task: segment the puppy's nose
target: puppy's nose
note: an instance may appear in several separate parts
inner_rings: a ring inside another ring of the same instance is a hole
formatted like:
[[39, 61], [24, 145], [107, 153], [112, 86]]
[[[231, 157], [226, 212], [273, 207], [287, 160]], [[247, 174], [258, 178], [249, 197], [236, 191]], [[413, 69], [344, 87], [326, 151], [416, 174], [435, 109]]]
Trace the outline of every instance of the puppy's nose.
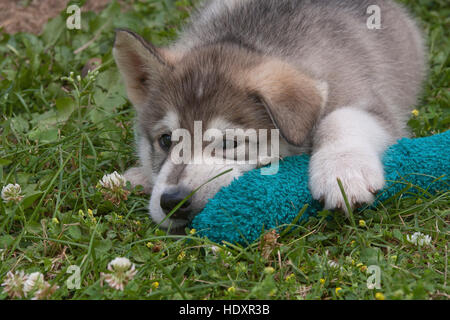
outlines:
[[[178, 204], [188, 196], [192, 193], [187, 190], [182, 189], [178, 189], [167, 193], [163, 193], [160, 200], [160, 205], [166, 215], [170, 213]], [[191, 212], [190, 208], [191, 202], [191, 198], [189, 198], [169, 217], [176, 219], [188, 219], [189, 213]]]

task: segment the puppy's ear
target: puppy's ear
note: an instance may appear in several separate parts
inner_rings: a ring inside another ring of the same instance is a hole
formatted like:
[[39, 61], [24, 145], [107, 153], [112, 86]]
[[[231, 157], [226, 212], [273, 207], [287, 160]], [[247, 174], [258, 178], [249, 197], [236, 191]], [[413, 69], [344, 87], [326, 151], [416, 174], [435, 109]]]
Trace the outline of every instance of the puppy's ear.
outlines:
[[271, 59], [262, 63], [250, 71], [246, 80], [250, 90], [256, 91], [257, 96], [265, 107], [271, 118], [276, 128], [279, 129], [282, 136], [286, 141], [296, 146], [300, 146], [308, 135], [318, 119], [322, 110], [326, 104], [328, 93], [328, 87], [326, 83], [317, 81], [299, 72], [287, 63], [273, 59]]
[[158, 49], [134, 32], [124, 29], [117, 29], [114, 43], [113, 54], [117, 65], [125, 81], [126, 86], [129, 99], [137, 109], [144, 105], [147, 95], [148, 89], [152, 82], [163, 74], [173, 68], [172, 64], [167, 57], [169, 55], [162, 49]]

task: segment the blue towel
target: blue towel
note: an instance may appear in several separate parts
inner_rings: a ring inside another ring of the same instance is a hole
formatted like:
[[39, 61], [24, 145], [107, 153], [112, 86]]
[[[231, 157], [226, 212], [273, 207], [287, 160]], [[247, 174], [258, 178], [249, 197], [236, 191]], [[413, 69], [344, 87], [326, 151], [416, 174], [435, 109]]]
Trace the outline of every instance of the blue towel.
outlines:
[[[320, 203], [312, 198], [308, 186], [308, 169], [310, 157], [306, 155], [287, 157], [280, 162], [279, 172], [275, 175], [260, 175], [260, 169], [251, 170], [235, 180], [228, 186], [221, 189], [207, 204], [203, 211], [194, 218], [192, 225], [197, 231], [200, 236], [204, 236], [216, 242], [226, 241], [231, 243], [248, 244], [260, 238], [262, 230], [267, 230], [292, 223], [304, 206], [308, 203], [308, 208], [298, 221], [298, 223], [317, 213], [322, 207]], [[431, 194], [442, 191], [449, 190], [450, 154], [450, 131], [429, 137], [411, 139], [405, 138], [400, 140], [386, 151], [383, 161], [386, 175], [386, 187], [378, 193], [374, 205], [387, 199], [400, 192], [411, 183], [412, 187], [407, 192], [420, 192], [424, 189]]]

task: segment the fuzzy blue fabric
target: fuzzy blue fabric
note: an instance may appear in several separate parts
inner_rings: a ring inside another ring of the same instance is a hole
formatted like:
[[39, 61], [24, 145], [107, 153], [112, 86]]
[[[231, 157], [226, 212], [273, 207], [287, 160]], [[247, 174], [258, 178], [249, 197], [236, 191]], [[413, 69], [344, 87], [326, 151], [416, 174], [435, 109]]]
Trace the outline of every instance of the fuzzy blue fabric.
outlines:
[[[196, 216], [192, 223], [192, 227], [196, 229], [199, 235], [219, 243], [224, 241], [246, 245], [259, 239], [262, 231], [277, 228], [291, 224], [305, 204], [309, 206], [297, 222], [301, 222], [322, 209], [321, 204], [313, 199], [308, 188], [308, 177], [309, 155], [301, 155], [286, 158], [280, 162], [279, 172], [275, 175], [260, 175], [260, 169], [251, 170], [235, 180], [228, 186], [221, 189], [208, 203], [202, 212]], [[444, 133], [424, 138], [409, 139], [405, 138], [400, 140], [386, 151], [383, 161], [386, 175], [386, 184], [384, 189], [378, 193], [375, 205], [399, 193], [405, 192], [405, 196], [409, 193], [419, 193], [427, 195], [442, 191], [449, 190], [450, 181], [448, 175], [450, 171], [450, 130]], [[404, 189], [409, 187], [408, 192]]]

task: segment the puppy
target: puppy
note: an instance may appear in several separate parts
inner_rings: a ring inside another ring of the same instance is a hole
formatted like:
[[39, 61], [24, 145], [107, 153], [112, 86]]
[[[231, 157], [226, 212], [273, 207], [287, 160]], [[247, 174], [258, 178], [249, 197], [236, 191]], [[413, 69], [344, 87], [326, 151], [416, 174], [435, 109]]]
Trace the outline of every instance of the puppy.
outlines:
[[[419, 93], [426, 72], [424, 42], [420, 31], [405, 9], [390, 0], [315, 0], [211, 0], [203, 3], [177, 41], [169, 47], [157, 48], [129, 30], [117, 30], [113, 54], [126, 84], [128, 96], [137, 111], [137, 143], [141, 166], [127, 170], [125, 175], [132, 185], [142, 185], [151, 194], [149, 212], [153, 220], [164, 228], [183, 229], [217, 191], [245, 172], [267, 163], [257, 154], [255, 161], [215, 163], [202, 161], [195, 155], [188, 161], [178, 163], [173, 156], [180, 151], [173, 135], [181, 129], [193, 135], [196, 130], [202, 135], [211, 129], [223, 133], [229, 129], [250, 129], [279, 132], [278, 152], [267, 154], [266, 160], [311, 152], [309, 184], [313, 197], [322, 200], [326, 209], [341, 208], [346, 210], [337, 179], [341, 180], [351, 205], [372, 202], [374, 195], [385, 183], [381, 157], [388, 146], [407, 134], [406, 122]], [[242, 143], [224, 138], [215, 146], [226, 151], [240, 148], [260, 147], [261, 141], [259, 136], [255, 142], [245, 138]], [[381, 20], [380, 28], [370, 28], [370, 6], [375, 6]], [[167, 216], [188, 195], [192, 195], [174, 214]], [[196, 146], [203, 150], [209, 145], [203, 140]], [[223, 158], [212, 152], [208, 159]], [[274, 134], [270, 134], [266, 141], [276, 141]]]

